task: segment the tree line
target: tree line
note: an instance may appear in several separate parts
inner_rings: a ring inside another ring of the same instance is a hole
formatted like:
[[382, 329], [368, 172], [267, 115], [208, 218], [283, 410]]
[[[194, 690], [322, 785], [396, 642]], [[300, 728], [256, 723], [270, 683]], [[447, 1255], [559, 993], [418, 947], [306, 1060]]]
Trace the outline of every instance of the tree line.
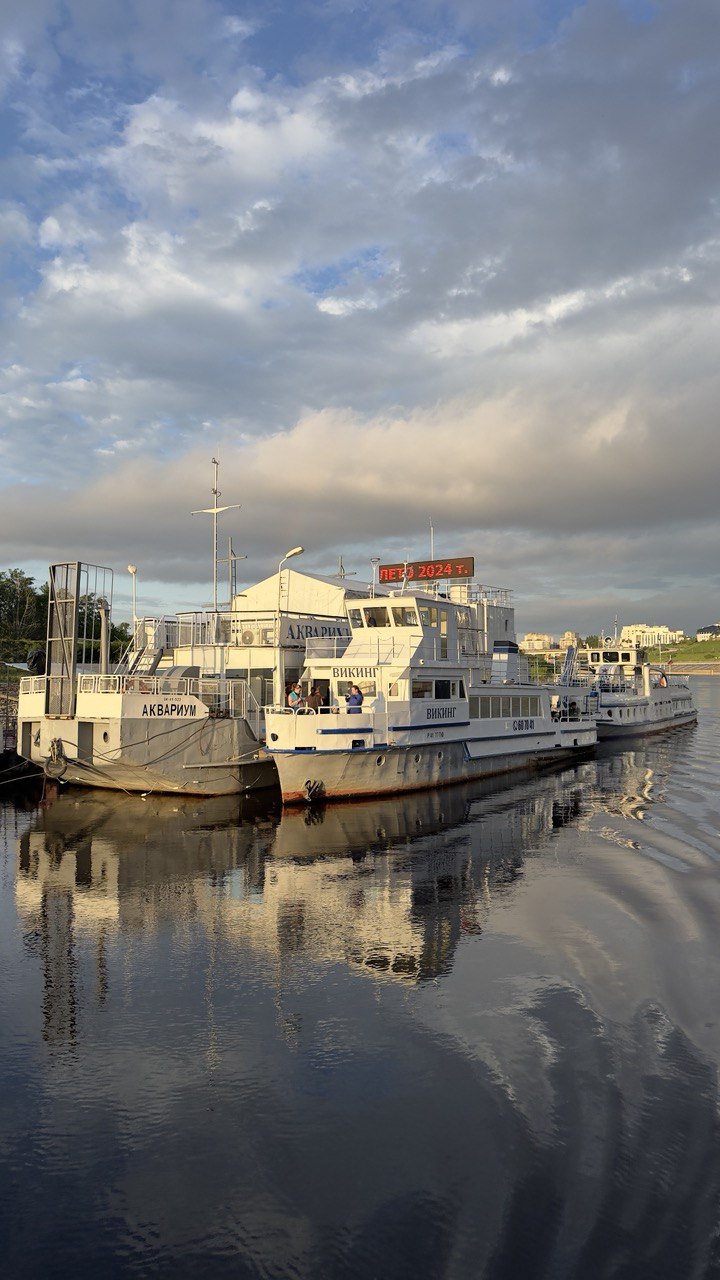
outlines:
[[[39, 648], [44, 651], [46, 645], [49, 590], [48, 582], [36, 587], [34, 579], [16, 568], [0, 572], [0, 662], [25, 662], [29, 651]], [[80, 630], [99, 636], [99, 625], [94, 625], [99, 616], [96, 600], [91, 596], [81, 598], [79, 612]], [[116, 661], [130, 640], [130, 630], [128, 622], [117, 626], [111, 625], [110, 638], [111, 658]]]

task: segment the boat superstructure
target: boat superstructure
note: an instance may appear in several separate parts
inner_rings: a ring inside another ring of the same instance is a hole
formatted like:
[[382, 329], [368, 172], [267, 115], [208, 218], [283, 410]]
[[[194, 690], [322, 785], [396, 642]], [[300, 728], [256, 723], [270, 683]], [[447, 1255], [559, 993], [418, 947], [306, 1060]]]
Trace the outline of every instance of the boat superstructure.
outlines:
[[[296, 712], [280, 706], [266, 709], [267, 748], [276, 761], [284, 803], [388, 794], [428, 788], [566, 759], [592, 747], [596, 740], [595, 724], [582, 691], [560, 691], [530, 681], [527, 660], [519, 654], [514, 633], [514, 612], [509, 591], [469, 581], [455, 582], [417, 589], [405, 580], [399, 589], [386, 596], [347, 602], [351, 640], [340, 653], [319, 655], [309, 641], [302, 683], [305, 694], [318, 693]], [[354, 687], [362, 694], [362, 705], [355, 705]]]
[[285, 570], [235, 596], [229, 607], [169, 616], [135, 619], [132, 644], [125, 658], [111, 671], [108, 640], [114, 576], [112, 569], [72, 562], [51, 565], [47, 647], [32, 673], [21, 680], [18, 705], [18, 747], [20, 754], [66, 782], [113, 789], [211, 795], [231, 794], [278, 783], [274, 762], [264, 751], [264, 704], [284, 696], [285, 681], [297, 679], [303, 665], [308, 637], [338, 653], [351, 637], [343, 605], [349, 586], [340, 580]]
[[599, 741], [662, 732], [672, 728], [695, 724], [697, 712], [687, 678], [672, 674], [667, 665], [648, 663], [645, 651], [637, 642], [608, 636], [601, 637], [598, 644], [571, 651], [559, 687], [589, 692], [596, 716]]

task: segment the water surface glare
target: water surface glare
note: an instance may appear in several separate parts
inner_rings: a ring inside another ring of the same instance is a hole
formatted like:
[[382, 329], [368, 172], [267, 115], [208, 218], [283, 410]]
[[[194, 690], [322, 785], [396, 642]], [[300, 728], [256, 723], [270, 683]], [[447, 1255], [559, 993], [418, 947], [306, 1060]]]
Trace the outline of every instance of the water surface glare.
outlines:
[[698, 728], [621, 746], [573, 768], [502, 785], [477, 784], [423, 795], [283, 815], [269, 797], [201, 801], [72, 790], [0, 800], [0, 1274], [25, 1280], [76, 1280], [76, 1276], [322, 1280], [698, 1280], [720, 1276], [720, 1125], [718, 1114], [720, 943], [720, 680], [696, 679], [692, 685], [701, 710]]

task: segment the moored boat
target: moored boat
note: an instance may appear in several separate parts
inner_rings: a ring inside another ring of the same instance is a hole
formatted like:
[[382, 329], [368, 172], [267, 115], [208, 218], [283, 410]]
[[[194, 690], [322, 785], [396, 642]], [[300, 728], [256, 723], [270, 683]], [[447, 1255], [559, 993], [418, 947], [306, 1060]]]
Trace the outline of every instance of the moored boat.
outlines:
[[559, 687], [589, 692], [596, 719], [599, 741], [640, 736], [692, 725], [697, 721], [697, 712], [687, 678], [672, 674], [668, 666], [647, 662], [644, 649], [635, 642], [627, 642], [615, 637], [602, 637], [597, 646], [588, 646], [571, 655]]
[[292, 575], [293, 611], [289, 610], [290, 572], [285, 570], [235, 596], [229, 607], [170, 617], [135, 619], [132, 648], [111, 671], [108, 646], [113, 570], [73, 562], [50, 566], [48, 648], [33, 654], [33, 669], [20, 683], [18, 706], [18, 749], [21, 755], [63, 782], [122, 791], [222, 795], [278, 785], [274, 762], [264, 750], [263, 702], [282, 695], [286, 679], [296, 679], [303, 663], [308, 636], [339, 651], [350, 636], [343, 605], [349, 588], [340, 581], [313, 575]]
[[[306, 697], [299, 709], [266, 708], [266, 745], [277, 766], [283, 802], [289, 805], [315, 800], [347, 799], [417, 790], [559, 762], [592, 748], [596, 740], [595, 722], [582, 691], [561, 691], [532, 682], [514, 637], [514, 612], [508, 591], [469, 581], [451, 582], [455, 565], [468, 561], [446, 561], [427, 573], [428, 561], [408, 566], [400, 589], [389, 596], [353, 602], [347, 607], [352, 639], [342, 653], [315, 657], [310, 644], [301, 683]], [[407, 583], [424, 579], [433, 583], [428, 590], [415, 590]], [[438, 583], [445, 578], [446, 593], [441, 595]]]

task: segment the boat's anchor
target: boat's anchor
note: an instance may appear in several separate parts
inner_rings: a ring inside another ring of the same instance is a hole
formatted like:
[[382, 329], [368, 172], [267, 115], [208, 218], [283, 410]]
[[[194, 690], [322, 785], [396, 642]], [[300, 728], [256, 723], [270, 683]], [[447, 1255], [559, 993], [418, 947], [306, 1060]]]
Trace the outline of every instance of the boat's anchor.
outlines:
[[319, 799], [324, 795], [325, 787], [323, 781], [316, 781], [306, 780], [305, 784], [306, 798], [307, 802], [311, 803]]

